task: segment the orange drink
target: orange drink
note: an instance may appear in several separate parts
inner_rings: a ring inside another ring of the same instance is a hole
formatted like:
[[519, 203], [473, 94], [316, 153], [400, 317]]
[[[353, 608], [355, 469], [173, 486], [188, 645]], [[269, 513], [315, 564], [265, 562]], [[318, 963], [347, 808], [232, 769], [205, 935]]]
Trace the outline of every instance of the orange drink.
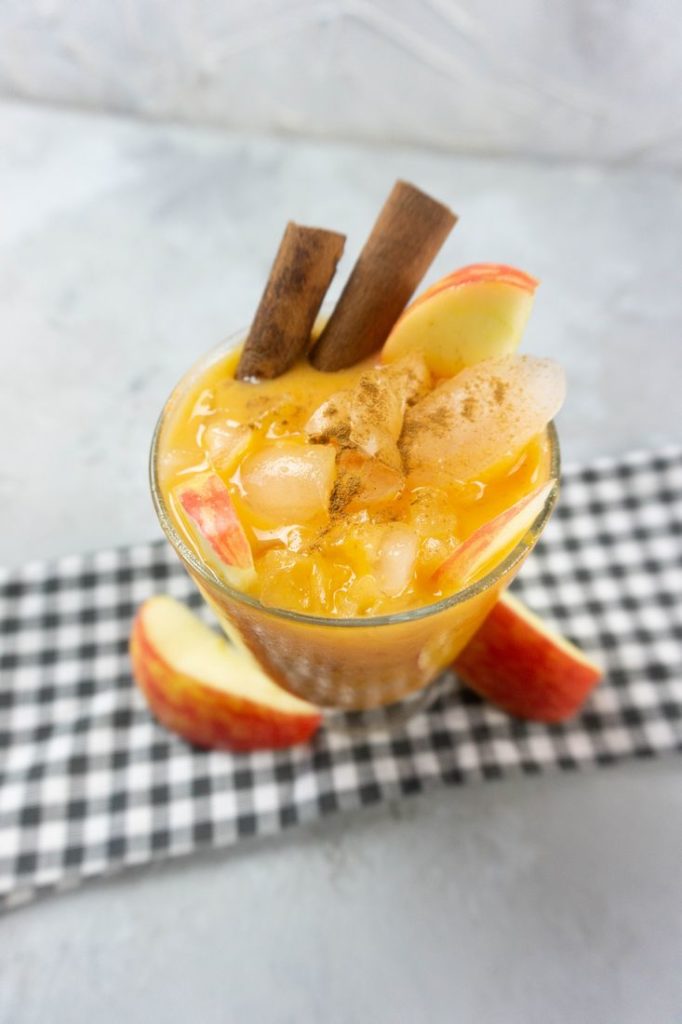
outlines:
[[[410, 460], [409, 427], [443, 382], [426, 371], [423, 360], [408, 357], [383, 367], [371, 359], [347, 370], [324, 374], [303, 361], [277, 379], [256, 384], [234, 380], [238, 351], [228, 343], [199, 363], [176, 388], [162, 415], [153, 445], [152, 478], [157, 510], [168, 537], [232, 640], [245, 645], [276, 682], [315, 704], [357, 710], [397, 701], [430, 682], [461, 650], [519, 568], [540, 533], [555, 500], [558, 473], [558, 446], [553, 428], [538, 430], [509, 458], [502, 458], [480, 478], [449, 478], [440, 464], [431, 480], [422, 462], [406, 472]], [[222, 560], [203, 533], [187, 497], [217, 480], [225, 490], [250, 553], [244, 566]], [[371, 437], [371, 425], [385, 427], [386, 408], [372, 404], [381, 417], [357, 427], [368, 446], [386, 441], [382, 460], [364, 453], [345, 432], [349, 430], [341, 405], [374, 390], [373, 385], [396, 393], [407, 388], [394, 451], [388, 452], [389, 439]], [[532, 520], [459, 575], [446, 569], [470, 539], [531, 495], [539, 497]]]

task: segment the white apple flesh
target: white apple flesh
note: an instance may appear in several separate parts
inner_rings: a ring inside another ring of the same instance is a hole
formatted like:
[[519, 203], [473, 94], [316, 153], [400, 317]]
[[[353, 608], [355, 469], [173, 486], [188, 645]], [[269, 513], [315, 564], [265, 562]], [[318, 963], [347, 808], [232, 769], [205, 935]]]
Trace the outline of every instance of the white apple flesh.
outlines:
[[406, 309], [391, 332], [382, 349], [382, 361], [393, 362], [415, 351], [422, 354], [430, 370], [439, 377], [452, 377], [466, 367], [487, 359], [509, 355], [517, 349], [532, 308], [538, 281], [529, 275], [514, 268], [496, 264], [479, 264], [461, 268], [441, 279], [414, 300]]
[[157, 596], [146, 601], [137, 612], [131, 633], [130, 652], [134, 676], [153, 713], [162, 724], [198, 746], [239, 751], [285, 747], [307, 741], [316, 731], [321, 721], [320, 710], [277, 686], [247, 653], [240, 651], [207, 626], [185, 606], [169, 597]]
[[551, 480], [520, 500], [493, 519], [485, 523], [466, 539], [434, 572], [432, 577], [435, 587], [446, 593], [467, 585], [495, 562], [499, 562], [526, 534], [540, 515], [557, 484], [555, 480]]

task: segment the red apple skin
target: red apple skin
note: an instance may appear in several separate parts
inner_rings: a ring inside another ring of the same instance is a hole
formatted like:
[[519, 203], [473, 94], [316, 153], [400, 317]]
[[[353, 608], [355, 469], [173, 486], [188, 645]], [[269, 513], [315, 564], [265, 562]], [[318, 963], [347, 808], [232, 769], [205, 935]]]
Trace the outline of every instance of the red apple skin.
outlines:
[[483, 360], [512, 354], [518, 347], [528, 318], [539, 281], [520, 269], [500, 264], [475, 264], [460, 268], [441, 278], [414, 299], [405, 309], [392, 329], [381, 351], [381, 361], [391, 363], [411, 352], [421, 352], [429, 369], [438, 377], [452, 377], [461, 370]]
[[194, 535], [209, 564], [217, 568], [229, 583], [240, 589], [246, 589], [255, 578], [254, 562], [248, 538], [235, 509], [229, 490], [217, 474], [210, 472], [196, 476], [189, 483], [178, 485], [174, 493], [192, 527]]
[[445, 288], [487, 281], [507, 284], [517, 287], [533, 295], [539, 285], [539, 280], [517, 268], [506, 265], [485, 263], [487, 264], [473, 264], [460, 268], [440, 279], [413, 300], [412, 308]]
[[556, 481], [552, 479], [525, 496], [494, 518], [481, 526], [456, 548], [431, 575], [434, 586], [450, 588], [468, 583], [481, 567], [506, 549], [511, 549], [526, 534], [542, 511], [552, 491], [556, 486]]
[[187, 675], [181, 675], [166, 661], [145, 634], [143, 604], [134, 621], [130, 641], [130, 655], [135, 679], [155, 716], [163, 725], [196, 746], [238, 752], [284, 748], [308, 741], [320, 727], [321, 716], [318, 710], [310, 706], [310, 712], [295, 714], [285, 713], [256, 703], [238, 695], [214, 689]]
[[503, 594], [473, 638], [455, 660], [453, 667], [464, 682], [480, 695], [509, 714], [518, 717], [548, 723], [560, 722], [575, 715], [602, 676], [601, 669], [593, 663], [574, 645], [548, 628], [518, 601], [509, 595]]

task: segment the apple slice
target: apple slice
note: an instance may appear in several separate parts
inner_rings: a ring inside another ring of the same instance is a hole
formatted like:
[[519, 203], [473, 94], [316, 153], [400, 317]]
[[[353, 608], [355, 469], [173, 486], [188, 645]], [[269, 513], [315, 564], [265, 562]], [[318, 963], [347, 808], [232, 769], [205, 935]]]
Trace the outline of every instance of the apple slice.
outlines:
[[463, 681], [479, 694], [511, 715], [544, 722], [559, 722], [574, 715], [602, 676], [602, 669], [589, 659], [572, 643], [547, 627], [540, 619], [511, 595], [503, 594], [478, 631], [455, 660], [453, 667]]
[[242, 589], [255, 580], [255, 571], [251, 549], [244, 529], [238, 517], [228, 489], [216, 473], [205, 473], [194, 476], [191, 480], [176, 487], [173, 494], [185, 513], [197, 543], [210, 566], [219, 572], [227, 582]]
[[155, 716], [168, 728], [196, 745], [240, 752], [259, 749], [286, 747], [307, 741], [317, 730], [322, 719], [319, 710], [276, 685], [261, 670], [250, 656], [239, 651], [206, 625], [182, 604], [167, 596], [157, 596], [145, 601], [136, 614], [131, 632], [130, 651], [134, 677]]
[[469, 583], [485, 567], [508, 552], [528, 531], [542, 511], [552, 491], [556, 486], [556, 480], [550, 480], [480, 527], [461, 544], [455, 550], [433, 573], [432, 580], [435, 586], [442, 590], [453, 590]]
[[416, 351], [422, 354], [430, 370], [439, 377], [452, 377], [466, 367], [490, 358], [499, 358], [512, 353], [517, 349], [531, 310], [538, 281], [524, 272], [511, 267], [495, 264], [475, 264], [460, 269], [441, 279], [414, 300], [396, 323], [382, 349], [382, 361], [392, 362]]

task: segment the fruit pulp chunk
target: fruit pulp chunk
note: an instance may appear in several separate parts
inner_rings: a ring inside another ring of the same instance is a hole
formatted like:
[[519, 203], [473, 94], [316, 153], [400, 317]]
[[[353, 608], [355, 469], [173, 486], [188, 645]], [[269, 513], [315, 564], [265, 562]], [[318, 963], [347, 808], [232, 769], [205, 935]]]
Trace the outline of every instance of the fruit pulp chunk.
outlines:
[[413, 353], [387, 366], [368, 361], [348, 370], [324, 374], [301, 362], [279, 379], [253, 384], [232, 379], [239, 354], [234, 352], [210, 366], [195, 382], [167, 426], [161, 449], [186, 454], [185, 463], [178, 455], [160, 483], [164, 492], [191, 485], [194, 465], [205, 471], [207, 458], [227, 491], [251, 552], [255, 572], [243, 575], [241, 585], [197, 534], [196, 523], [185, 521], [182, 502], [168, 502], [181, 532], [215, 574], [269, 605], [322, 616], [351, 618], [392, 613], [428, 605], [448, 594], [437, 570], [473, 532], [548, 480], [550, 448], [543, 428], [561, 402], [561, 372], [549, 361], [514, 356], [480, 363], [445, 381], [433, 378], [421, 355]]

